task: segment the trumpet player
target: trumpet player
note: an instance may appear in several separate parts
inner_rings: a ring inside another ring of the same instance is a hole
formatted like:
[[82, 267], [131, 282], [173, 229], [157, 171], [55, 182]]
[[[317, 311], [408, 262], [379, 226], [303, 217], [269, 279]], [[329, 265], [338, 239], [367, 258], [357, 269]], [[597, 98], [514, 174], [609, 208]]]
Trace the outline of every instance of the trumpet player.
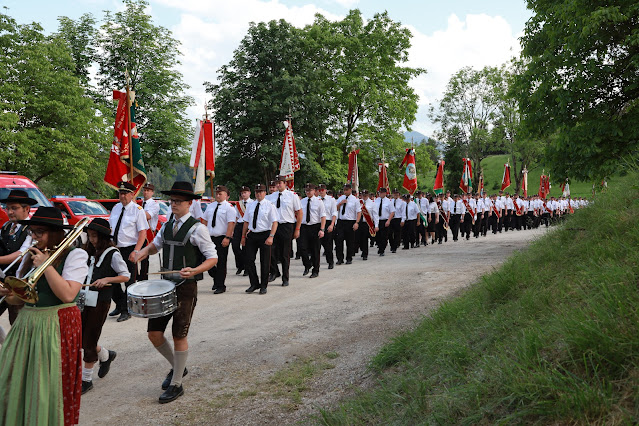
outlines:
[[[77, 295], [88, 272], [86, 251], [70, 246], [74, 237], [65, 237], [63, 218], [61, 211], [53, 207], [39, 207], [31, 219], [17, 221], [22, 225], [28, 225], [31, 236], [38, 242], [22, 260], [17, 272], [18, 278], [28, 274], [32, 283], [21, 287], [11, 285], [12, 289], [0, 288], [0, 293], [11, 304], [25, 304], [10, 331], [0, 351], [0, 388], [7, 391], [4, 397], [0, 399], [0, 424], [78, 424], [81, 390], [81, 315], [76, 303]], [[49, 251], [57, 246], [55, 253]], [[18, 294], [29, 301], [18, 298]], [[37, 403], [32, 403], [37, 395]]]
[[[9, 265], [13, 262], [32, 245], [32, 239], [27, 230], [27, 226], [19, 224], [19, 221], [28, 219], [31, 206], [37, 204], [36, 200], [29, 197], [26, 191], [17, 189], [10, 192], [7, 198], [0, 200], [0, 202], [6, 205], [5, 209], [10, 220], [4, 224], [0, 230], [0, 267], [6, 276], [14, 276], [18, 266], [17, 261], [15, 265], [9, 268]], [[7, 308], [9, 311], [9, 321], [12, 326], [21, 307], [22, 306], [10, 305], [3, 301], [0, 307], [0, 316]]]

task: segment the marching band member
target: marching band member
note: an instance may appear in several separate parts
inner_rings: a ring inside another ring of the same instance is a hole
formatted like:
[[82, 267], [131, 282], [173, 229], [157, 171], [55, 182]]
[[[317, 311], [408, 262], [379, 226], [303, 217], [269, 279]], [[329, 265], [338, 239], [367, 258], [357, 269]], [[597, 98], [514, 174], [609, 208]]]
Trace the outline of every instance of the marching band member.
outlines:
[[[462, 225], [464, 231], [463, 234], [468, 242], [469, 238], [470, 239], [472, 227], [475, 219], [474, 214], [473, 216], [467, 208], [466, 211]], [[476, 211], [476, 202], [471, 193], [467, 193], [463, 196], [466, 201], [470, 209], [474, 212]]]
[[451, 209], [450, 216], [450, 226], [452, 233], [453, 237], [453, 241], [458, 241], [458, 237], [460, 228], [463, 224], [466, 211], [465, 207], [461, 199], [459, 194], [455, 194]]
[[376, 236], [379, 256], [384, 256], [388, 241], [388, 230], [389, 230], [395, 213], [395, 209], [391, 200], [387, 198], [387, 189], [383, 186], [379, 191], [379, 196], [375, 201], [373, 208], [373, 210], [377, 213], [375, 219], [376, 220], [375, 227]]
[[[138, 280], [137, 266], [134, 262], [136, 254], [141, 250], [146, 239], [146, 231], [149, 227], [145, 212], [142, 207], [133, 201], [136, 188], [132, 183], [120, 181], [118, 185], [118, 189], [120, 202], [113, 207], [109, 219], [110, 226], [113, 231], [113, 240], [120, 251], [126, 263], [130, 273], [130, 280], [124, 284], [126, 288]], [[108, 316], [121, 315], [116, 321], [121, 322], [129, 319], [130, 315], [127, 308], [127, 297], [119, 284], [113, 287], [113, 300], [117, 306]]]
[[429, 206], [429, 218], [427, 231], [430, 236], [431, 240], [431, 244], [434, 244], [436, 238], [438, 225], [440, 220], [440, 213], [436, 199], [432, 194], [428, 194]]
[[299, 238], [301, 228], [302, 212], [299, 197], [294, 193], [288, 189], [285, 176], [277, 175], [275, 180], [277, 191], [271, 195], [271, 202], [275, 205], [278, 216], [278, 225], [274, 240], [274, 247], [271, 256], [271, 264], [269, 282], [273, 281], [280, 276], [278, 268], [278, 262], [282, 263], [282, 286], [289, 286], [289, 272], [292, 247], [292, 240]]
[[[0, 388], [5, 392], [0, 401], [0, 424], [7, 425], [36, 424], [58, 424], [70, 425], [78, 423], [81, 391], [81, 315], [76, 303], [77, 295], [88, 273], [86, 250], [69, 247], [50, 265], [46, 268], [35, 285], [38, 298], [37, 303], [26, 303], [8, 334], [0, 352]], [[54, 207], [39, 207], [30, 220], [19, 220], [20, 225], [29, 225], [29, 232], [38, 243], [22, 260], [16, 276], [21, 277], [33, 267], [39, 267], [50, 257], [46, 249], [52, 250], [65, 239], [64, 229], [73, 227], [64, 225], [61, 211]], [[8, 290], [1, 287], [0, 293], [11, 304], [25, 304]]]
[[298, 243], [302, 259], [305, 269], [303, 274], [304, 276], [311, 272], [310, 278], [314, 278], [318, 276], [319, 272], [320, 258], [320, 240], [324, 235], [327, 216], [324, 203], [319, 198], [314, 195], [316, 186], [310, 183], [305, 186], [306, 197], [301, 200], [302, 216], [301, 231]]
[[[32, 244], [32, 239], [28, 231], [27, 226], [19, 223], [21, 220], [28, 220], [31, 206], [36, 205], [37, 201], [29, 197], [26, 191], [17, 189], [11, 190], [7, 198], [0, 200], [0, 202], [5, 203], [7, 215], [9, 219], [0, 230], [0, 269], [3, 270], [29, 248]], [[12, 326], [22, 305], [12, 305], [3, 301], [0, 306], [0, 315], [8, 308], [9, 314], [9, 321]], [[5, 276], [14, 276], [19, 265], [16, 264], [6, 272]]]
[[[161, 192], [169, 196], [173, 217], [164, 224], [151, 244], [135, 255], [134, 261], [138, 262], [149, 256], [162, 251], [163, 259], [162, 266], [168, 270], [179, 270], [180, 284], [175, 287], [178, 305], [175, 311], [163, 317], [149, 319], [147, 330], [149, 339], [158, 352], [163, 355], [172, 367], [162, 384], [163, 393], [159, 398], [159, 403], [169, 403], [184, 394], [182, 379], [187, 374], [186, 363], [188, 356], [188, 344], [187, 337], [193, 313], [197, 300], [197, 281], [203, 279], [203, 272], [211, 269], [217, 262], [216, 248], [210, 238], [207, 228], [190, 214], [191, 205], [202, 197], [193, 192], [193, 187], [190, 182], [176, 181], [170, 190]], [[174, 350], [164, 336], [164, 333], [171, 318], [173, 319], [172, 330]], [[171, 278], [165, 274], [165, 279]], [[202, 258], [206, 259], [200, 263]]]
[[417, 227], [417, 245], [428, 245], [427, 240], [426, 230], [427, 226], [427, 221], [429, 214], [429, 202], [425, 194], [421, 191], [417, 191], [416, 196], [418, 197], [415, 201], [418, 206], [420, 217], [419, 223]]
[[97, 302], [95, 306], [90, 306], [86, 303], [81, 314], [82, 326], [82, 343], [84, 366], [82, 370], [82, 395], [93, 388], [92, 378], [95, 362], [100, 361], [98, 377], [103, 379], [109, 371], [111, 362], [116, 358], [117, 353], [98, 345], [99, 339], [111, 304], [112, 292], [111, 284], [119, 284], [129, 281], [130, 275], [127, 266], [118, 250], [113, 244], [111, 236], [111, 229], [108, 221], [101, 218], [95, 218], [85, 229], [88, 236], [88, 240], [84, 248], [89, 257], [87, 283], [91, 285], [88, 291], [97, 292]]
[[401, 240], [401, 229], [403, 228], [405, 221], [405, 203], [400, 197], [400, 193], [398, 189], [394, 187], [393, 192], [393, 206], [395, 210], [395, 213], [391, 222], [391, 226], [389, 238], [390, 242], [391, 253], [395, 253], [400, 244]]
[[327, 189], [325, 184], [318, 184], [319, 197], [324, 203], [326, 214], [326, 228], [324, 233], [324, 237], [320, 239], [328, 265], [328, 269], [333, 269], [334, 267], [333, 245], [335, 232], [334, 232], [338, 214], [337, 211], [336, 200]]
[[[242, 245], [246, 254], [245, 261], [245, 265], [250, 281], [250, 286], [245, 292], [251, 293], [260, 288], [259, 294], [266, 294], [269, 280], [269, 273], [271, 261], [271, 250], [278, 226], [278, 217], [276, 208], [269, 200], [265, 199], [266, 195], [266, 187], [261, 184], [257, 184], [255, 188], [256, 200], [248, 205], [244, 218], [244, 223], [241, 241]], [[255, 262], [258, 250], [260, 253], [260, 275], [258, 278]]]
[[405, 211], [405, 224], [403, 230], [403, 250], [409, 250], [409, 243], [411, 248], [415, 248], [417, 222], [419, 221], [419, 209], [416, 203], [412, 202], [410, 194], [405, 194], [403, 197], [405, 204], [406, 202]]
[[[147, 231], [147, 239], [144, 245], [147, 245], [151, 243], [155, 235], [157, 227], [160, 208], [159, 203], [155, 200], [153, 198], [155, 188], [153, 184], [147, 182], [143, 187], [143, 201], [142, 205], [149, 227]], [[141, 262], [140, 269], [139, 280], [148, 280], [149, 259], [146, 259]]]
[[337, 206], [338, 214], [337, 231], [335, 245], [337, 261], [337, 265], [344, 264], [344, 241], [346, 244], [346, 264], [352, 264], [352, 260], [355, 250], [355, 244], [356, 232], [359, 226], [359, 222], [361, 217], [361, 206], [358, 199], [352, 193], [352, 186], [348, 183], [344, 185], [344, 194], [337, 199]]
[[236, 213], [236, 225], [234, 229], [232, 241], [232, 247], [235, 259], [235, 263], [237, 268], [236, 275], [240, 275], [244, 270], [244, 276], [248, 276], [248, 272], [245, 270], [244, 259], [245, 255], [243, 252], [243, 247], [241, 246], [242, 230], [244, 221], [243, 217], [249, 203], [253, 201], [250, 197], [250, 188], [246, 186], [242, 186], [240, 189], [240, 199], [235, 207]]
[[[359, 247], [362, 252], [361, 256], [363, 260], [367, 260], [369, 251], [369, 239], [371, 238], [369, 225], [365, 219], [363, 212], [362, 212], [356, 237], [358, 241]], [[374, 222], [376, 213], [374, 209], [374, 202], [370, 198], [370, 193], [366, 190], [361, 190], [361, 196], [368, 211]]]
[[216, 265], [208, 271], [214, 282], [212, 289], [216, 295], [226, 292], [225, 282], [227, 273], [227, 262], [229, 247], [234, 231], [235, 223], [236, 209], [227, 201], [229, 192], [226, 186], [218, 185], [215, 189], [215, 195], [216, 201], [210, 204], [207, 208], [202, 218], [202, 222], [207, 228], [211, 239], [215, 245], [218, 258]]

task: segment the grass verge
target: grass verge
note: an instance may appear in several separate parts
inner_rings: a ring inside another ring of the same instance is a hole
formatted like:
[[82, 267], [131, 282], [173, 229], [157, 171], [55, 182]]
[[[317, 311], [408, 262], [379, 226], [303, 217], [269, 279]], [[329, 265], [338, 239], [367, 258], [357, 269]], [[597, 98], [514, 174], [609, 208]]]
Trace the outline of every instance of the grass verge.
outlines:
[[378, 385], [331, 410], [322, 410], [312, 421], [329, 425], [388, 424], [460, 424], [563, 423], [637, 424], [639, 419], [639, 188], [636, 183], [639, 176], [634, 173], [617, 181], [616, 187], [599, 196], [594, 206], [580, 210], [563, 224], [509, 259], [499, 270], [484, 277], [459, 297], [445, 302], [413, 330], [397, 336], [372, 360], [371, 367], [379, 376]]

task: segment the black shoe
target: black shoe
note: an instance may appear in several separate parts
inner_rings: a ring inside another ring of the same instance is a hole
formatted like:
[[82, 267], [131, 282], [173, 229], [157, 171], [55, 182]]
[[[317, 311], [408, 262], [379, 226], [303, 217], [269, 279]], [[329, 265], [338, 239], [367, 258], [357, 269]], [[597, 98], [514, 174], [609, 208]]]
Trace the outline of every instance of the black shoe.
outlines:
[[258, 289], [258, 287], [252, 286], [249, 287], [249, 288], [244, 291], [247, 293], [251, 293]]
[[305, 276], [309, 274], [310, 270], [310, 268], [305, 268], [304, 273], [303, 271], [303, 276]]
[[185, 393], [182, 386], [177, 386], [173, 385], [168, 387], [164, 393], [159, 397], [159, 403], [162, 404], [174, 401]]
[[301, 258], [300, 254], [299, 256], [298, 254], [295, 258], [295, 260], [300, 260]]
[[84, 395], [84, 394], [94, 388], [93, 387], [92, 381], [84, 381], [83, 379], [82, 383], [82, 387], [81, 394]]
[[310, 278], [314, 278], [318, 277], [318, 273], [314, 272], [312, 274], [311, 272]]
[[396, 248], [395, 250], [391, 250], [391, 253], [396, 253]]
[[334, 268], [334, 264], [332, 263], [328, 265], [328, 269], [333, 269]]
[[442, 241], [439, 241], [438, 244], [442, 244]]
[[131, 318], [131, 316], [127, 311], [121, 313], [119, 319], [118, 317], [117, 322], [122, 322], [127, 320]]
[[248, 276], [249, 274], [247, 270], [244, 270], [243, 276]]
[[236, 272], [236, 275], [240, 275], [241, 274], [243, 270], [240, 268], [238, 268]]
[[225, 292], [226, 290], [227, 289], [222, 289], [218, 288], [214, 290], [213, 294], [220, 294]]
[[101, 378], [105, 377], [109, 371], [111, 362], [116, 358], [117, 354], [115, 351], [108, 350], [108, 357], [107, 361], [101, 362], [100, 363], [98, 373], [98, 377]]
[[347, 260], [346, 263], [346, 265], [348, 265], [352, 264], [352, 260]]
[[120, 315], [121, 313], [120, 309], [116, 307], [115, 309], [111, 311], [108, 315], [111, 316], [111, 317]]
[[409, 247], [403, 247], [402, 250], [409, 250]]
[[[169, 373], [167, 375], [165, 379], [162, 384], [162, 388], [163, 390], [167, 390], [169, 387], [172, 380], [173, 374], [173, 369], [171, 369]], [[184, 378], [188, 373], [188, 370], [185, 368], [183, 375]]]
[[275, 274], [270, 274], [269, 277], [268, 282], [273, 282], [276, 278], [281, 276], [281, 274], [279, 272]]
[[287, 281], [283, 281], [282, 284], [283, 287], [289, 286], [289, 282]]
[[383, 252], [379, 253], [379, 256], [385, 256], [385, 254], [386, 253]]
[[337, 265], [341, 265], [345, 263], [343, 261], [339, 261], [339, 259], [336, 263]]
[[369, 258], [367, 256], [363, 256], [362, 259], [363, 260], [365, 261]]
[[266, 294], [267, 293], [267, 289], [265, 288], [261, 288], [259, 292], [260, 295]]

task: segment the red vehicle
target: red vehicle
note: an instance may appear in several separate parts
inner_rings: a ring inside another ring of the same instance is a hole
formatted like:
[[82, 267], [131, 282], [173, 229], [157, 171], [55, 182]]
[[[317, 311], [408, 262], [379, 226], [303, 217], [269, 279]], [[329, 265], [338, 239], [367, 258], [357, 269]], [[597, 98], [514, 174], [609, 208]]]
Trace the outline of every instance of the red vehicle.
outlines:
[[109, 216], [109, 213], [103, 205], [93, 200], [89, 200], [83, 196], [75, 196], [71, 197], [65, 196], [55, 196], [50, 199], [54, 206], [59, 208], [67, 219], [70, 225], [74, 225], [85, 217], [93, 218], [100, 217], [108, 220]]
[[97, 200], [92, 200], [101, 204], [110, 212], [115, 205], [119, 202], [119, 199], [95, 199]]
[[[8, 197], [9, 193], [12, 189], [20, 189], [26, 191], [29, 197], [35, 199], [39, 203], [31, 207], [31, 215], [35, 212], [38, 207], [43, 206], [51, 207], [51, 203], [40, 190], [34, 182], [24, 176], [21, 176], [14, 172], [0, 171], [0, 199], [4, 199]], [[0, 203], [0, 226], [8, 220], [8, 216], [5, 210], [6, 205]]]

